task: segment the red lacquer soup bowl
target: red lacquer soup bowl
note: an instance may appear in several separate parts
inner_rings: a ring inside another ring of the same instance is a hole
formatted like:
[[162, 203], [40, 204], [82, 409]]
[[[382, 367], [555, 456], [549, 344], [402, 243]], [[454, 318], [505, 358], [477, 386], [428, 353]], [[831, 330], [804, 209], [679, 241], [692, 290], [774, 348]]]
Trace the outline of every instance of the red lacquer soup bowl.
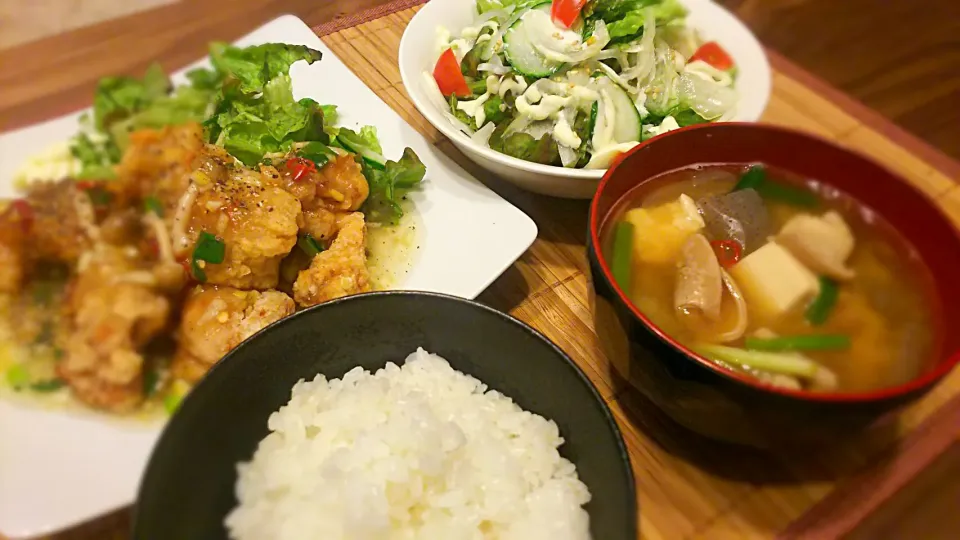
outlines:
[[[708, 437], [763, 447], [802, 443], [819, 443], [859, 431], [882, 415], [921, 396], [960, 362], [960, 235], [934, 203], [899, 176], [868, 159], [825, 140], [802, 133], [768, 125], [725, 123], [686, 127], [649, 140], [630, 151], [604, 176], [590, 209], [587, 248], [593, 286], [592, 306], [598, 335], [606, 353], [621, 376], [675, 421]], [[837, 187], [886, 219], [912, 244], [932, 273], [934, 304], [933, 322], [939, 329], [935, 356], [916, 378], [902, 385], [864, 393], [828, 393], [780, 389], [720, 367], [672, 339], [635, 307], [615, 282], [601, 249], [601, 233], [621, 199], [633, 188], [665, 173], [699, 164], [750, 163], [759, 162]]]

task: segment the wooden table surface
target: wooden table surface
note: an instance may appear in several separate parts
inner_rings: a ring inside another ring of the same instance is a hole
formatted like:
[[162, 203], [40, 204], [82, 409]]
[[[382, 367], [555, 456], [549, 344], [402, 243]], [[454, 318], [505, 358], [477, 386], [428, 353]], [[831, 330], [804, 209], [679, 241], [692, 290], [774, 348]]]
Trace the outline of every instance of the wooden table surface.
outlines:
[[[382, 3], [386, 0], [248, 0], [242, 3], [229, 0], [182, 0], [142, 13], [108, 21], [0, 51], [0, 132], [75, 110], [89, 104], [96, 81], [103, 75], [125, 73], [138, 74], [152, 61], [159, 60], [169, 72], [195, 59], [205, 51], [208, 42], [215, 39], [231, 41], [281, 13], [293, 13], [312, 25], [347, 17]], [[956, 537], [953, 533], [960, 531], [960, 520], [954, 502], [960, 500], [960, 447], [960, 442], [933, 462], [927, 469], [850, 534], [849, 538], [922, 538], [927, 540]], [[122, 512], [81, 531], [57, 535], [57, 540], [78, 539], [122, 538], [129, 515]], [[579, 207], [573, 204], [572, 211], [579, 212]]]

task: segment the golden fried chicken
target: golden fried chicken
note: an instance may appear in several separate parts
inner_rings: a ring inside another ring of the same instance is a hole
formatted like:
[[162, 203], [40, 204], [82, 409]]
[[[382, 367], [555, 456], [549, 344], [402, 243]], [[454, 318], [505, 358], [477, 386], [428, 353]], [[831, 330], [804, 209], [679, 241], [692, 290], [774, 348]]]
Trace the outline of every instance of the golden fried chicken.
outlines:
[[129, 198], [138, 201], [154, 196], [160, 203], [166, 215], [172, 215], [181, 196], [187, 188], [190, 181], [189, 174], [197, 168], [195, 161], [204, 148], [203, 127], [197, 123], [188, 123], [183, 125], [171, 126], [157, 130], [145, 129], [130, 133], [129, 145], [117, 170], [123, 190]]
[[68, 384], [77, 398], [91, 406], [116, 412], [130, 411], [143, 401], [143, 363], [142, 348], [166, 328], [171, 307], [168, 300], [153, 289], [151, 273], [142, 267], [137, 249], [101, 245], [83, 256], [78, 268], [78, 275], [70, 285], [64, 307], [61, 344], [66, 356], [58, 363], [58, 373]]
[[294, 298], [299, 305], [310, 306], [333, 299], [370, 290], [370, 281], [366, 263], [365, 243], [366, 227], [363, 214], [359, 212], [344, 215], [338, 219], [338, 232], [329, 248], [315, 256], [308, 268], [300, 272], [294, 285]]
[[197, 245], [202, 233], [213, 235], [225, 246], [223, 263], [212, 264], [207, 262], [198, 263], [206, 274], [206, 283], [230, 286], [242, 289], [271, 289], [277, 287], [280, 261], [296, 245], [298, 228], [297, 221], [300, 214], [300, 205], [296, 198], [278, 187], [263, 184], [259, 173], [239, 167], [226, 177], [216, 182], [192, 183], [182, 202], [184, 208], [175, 218], [172, 237], [174, 251], [180, 258], [189, 259]]
[[218, 361], [227, 353], [253, 334], [272, 323], [293, 313], [295, 309], [294, 301], [284, 293], [277, 291], [243, 291], [229, 287], [202, 285], [192, 290], [184, 304], [178, 339], [179, 343], [173, 366], [173, 376], [192, 382], [198, 380]]
[[79, 188], [77, 182], [68, 179], [55, 182], [36, 182], [31, 185], [24, 200], [29, 209], [31, 216], [28, 232], [31, 255], [32, 259], [56, 262], [75, 263], [83, 252], [89, 249], [99, 237], [99, 231], [94, 203], [90, 193]]
[[0, 214], [0, 293], [14, 294], [18, 292], [23, 285], [26, 271], [26, 232], [29, 226], [29, 213], [25, 218], [24, 213], [30, 210], [22, 210], [25, 201], [16, 201]]
[[312, 163], [302, 158], [293, 157], [276, 167], [263, 167], [263, 172], [271, 177], [282, 187], [299, 199], [305, 211], [322, 208], [335, 212], [349, 212], [358, 210], [369, 196], [369, 186], [356, 159], [351, 155], [338, 155], [318, 170]]
[[293, 157], [276, 167], [266, 166], [261, 168], [263, 175], [296, 197], [300, 201], [303, 213], [299, 223], [301, 232], [308, 234], [321, 242], [333, 238], [337, 231], [337, 217], [341, 214], [357, 211], [369, 196], [369, 187], [359, 165], [352, 155], [339, 155], [318, 170], [312, 163], [301, 158]]

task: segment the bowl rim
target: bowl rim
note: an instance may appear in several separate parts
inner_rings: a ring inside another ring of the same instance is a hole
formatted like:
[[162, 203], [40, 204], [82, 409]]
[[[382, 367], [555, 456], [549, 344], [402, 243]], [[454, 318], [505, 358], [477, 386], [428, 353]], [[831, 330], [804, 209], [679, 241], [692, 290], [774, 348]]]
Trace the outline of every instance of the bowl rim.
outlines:
[[608, 427], [615, 436], [617, 453], [626, 470], [626, 480], [629, 497], [628, 513], [634, 530], [638, 530], [637, 519], [639, 511], [635, 475], [632, 462], [623, 434], [610, 406], [582, 368], [562, 349], [543, 334], [528, 324], [506, 312], [501, 311], [474, 300], [447, 294], [430, 291], [396, 289], [392, 290], [372, 291], [343, 297], [309, 307], [270, 324], [242, 342], [213, 365], [199, 382], [186, 395], [178, 408], [165, 424], [160, 435], [153, 447], [142, 474], [136, 495], [130, 529], [136, 538], [143, 527], [140, 517], [142, 500], [149, 486], [158, 481], [155, 457], [173, 441], [174, 434], [171, 428], [178, 418], [185, 418], [180, 413], [188, 407], [192, 408], [191, 399], [205, 384], [209, 386], [210, 375], [216, 371], [225, 371], [231, 368], [223, 366], [233, 363], [231, 359], [241, 354], [246, 344], [284, 324], [293, 324], [296, 319], [307, 317], [314, 312], [343, 303], [373, 301], [387, 297], [431, 298], [462, 305], [494, 315], [505, 323], [514, 325], [553, 351], [579, 379], [586, 387], [600, 408]]
[[[403, 86], [418, 112], [436, 129], [456, 145], [463, 146], [489, 160], [496, 162], [500, 165], [532, 173], [554, 177], [599, 181], [610, 168], [599, 169], [570, 168], [536, 163], [509, 156], [477, 143], [441, 116], [432, 103], [420, 99], [421, 87], [418, 74], [409, 73], [402, 59], [413, 56], [409, 51], [411, 30], [418, 18], [425, 18], [424, 13], [429, 13], [431, 9], [441, 9], [442, 1], [433, 1], [425, 4], [413, 17], [404, 29], [398, 51], [398, 66]], [[757, 67], [765, 76], [761, 96], [762, 106], [755, 118], [744, 119], [725, 123], [734, 123], [758, 120], [769, 103], [772, 92], [772, 71], [765, 49], [751, 30], [737, 17], [724, 7], [710, 0], [704, 1], [698, 0], [689, 2], [696, 6], [707, 6], [706, 9], [718, 9], [727, 13], [746, 39], [760, 52], [762, 61]]]
[[[765, 392], [803, 401], [827, 403], [866, 403], [890, 400], [930, 386], [950, 372], [960, 361], [960, 350], [940, 361], [934, 368], [902, 384], [864, 392], [818, 392], [807, 390], [793, 390], [766, 384], [754, 378], [721, 367], [685, 346], [662, 330], [637, 308], [613, 278], [612, 272], [602, 253], [599, 232], [601, 216], [598, 215], [599, 197], [620, 164], [629, 156], [643, 148], [665, 137], [688, 131], [710, 129], [717, 124], [700, 124], [685, 127], [662, 134], [641, 143], [634, 148], [624, 153], [613, 163], [599, 183], [597, 193], [591, 201], [588, 218], [589, 238], [588, 254], [596, 259], [603, 278], [634, 317], [658, 338], [689, 359], [728, 380]], [[860, 153], [838, 145], [819, 135], [771, 124], [743, 122], [724, 122], [722, 126], [775, 131], [812, 139], [854, 155], [884, 169], [919, 195], [929, 201], [927, 197], [901, 175]], [[960, 239], [960, 231], [954, 230], [954, 234]], [[933, 209], [939, 211], [932, 202]]]

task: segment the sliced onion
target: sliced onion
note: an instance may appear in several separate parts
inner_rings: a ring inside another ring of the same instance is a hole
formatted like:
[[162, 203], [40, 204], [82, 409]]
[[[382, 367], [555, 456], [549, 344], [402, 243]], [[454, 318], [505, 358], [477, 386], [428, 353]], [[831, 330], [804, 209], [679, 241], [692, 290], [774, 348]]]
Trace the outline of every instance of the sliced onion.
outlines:
[[472, 141], [483, 146], [489, 146], [489, 139], [496, 127], [496, 125], [492, 122], [488, 122], [471, 136]]
[[609, 33], [603, 21], [598, 21], [595, 27], [593, 35], [588, 39], [589, 43], [579, 41], [573, 50], [565, 46], [558, 47], [558, 42], [564, 44], [563, 40], [558, 40], [556, 36], [558, 30], [547, 14], [539, 11], [533, 11], [529, 14], [535, 18], [529, 20], [525, 19], [527, 37], [536, 50], [546, 58], [555, 62], [572, 63], [579, 63], [590, 59], [603, 51], [610, 40]]
[[554, 120], [541, 120], [539, 121], [535, 121], [530, 123], [521, 131], [530, 135], [534, 138], [538, 140], [547, 134], [552, 134], [555, 124]]
[[678, 90], [679, 98], [702, 117], [707, 120], [713, 120], [721, 117], [733, 110], [736, 106], [739, 98], [737, 92], [730, 87], [726, 87], [698, 76], [685, 73], [679, 78]]
[[562, 166], [564, 167], [568, 167], [576, 164], [579, 159], [579, 154], [577, 150], [558, 143], [557, 146]]
[[733, 79], [729, 73], [720, 70], [701, 60], [696, 60], [684, 66], [683, 70], [685, 74], [695, 75], [721, 86], [729, 87], [733, 85]]
[[[489, 61], [496, 51], [496, 46], [502, 42], [504, 33], [528, 10], [523, 9], [515, 12], [504, 22], [492, 36], [491, 39], [485, 42], [486, 46], [480, 51], [480, 59], [484, 61]], [[510, 6], [504, 11], [513, 10], [516, 6]]]

